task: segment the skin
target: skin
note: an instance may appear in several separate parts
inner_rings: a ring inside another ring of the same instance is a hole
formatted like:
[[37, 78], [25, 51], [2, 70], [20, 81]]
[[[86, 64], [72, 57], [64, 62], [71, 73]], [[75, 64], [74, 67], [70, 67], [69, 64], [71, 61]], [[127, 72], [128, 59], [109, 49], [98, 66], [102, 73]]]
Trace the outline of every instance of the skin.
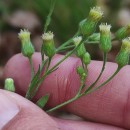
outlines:
[[[30, 79], [30, 72], [28, 60], [19, 53], [9, 60], [5, 67], [4, 76], [5, 78], [9, 77], [14, 79], [16, 88], [16, 91], [18, 94], [11, 93], [4, 90], [0, 90], [0, 129], [5, 130], [37, 130], [84, 130], [121, 130], [130, 129], [130, 81], [129, 76], [130, 70], [130, 66], [123, 67], [121, 71], [106, 85], [102, 88], [86, 96], [82, 97], [76, 101], [62, 108], [63, 111], [69, 112], [84, 118], [87, 121], [80, 121], [64, 120], [55, 118], [50, 116], [31, 102], [21, 96], [24, 96]], [[78, 89], [79, 85], [79, 78], [75, 71], [76, 66], [81, 64], [79, 59], [70, 57], [61, 64], [57, 70], [47, 77], [41, 86], [37, 94], [34, 99], [34, 102], [40, 97], [44, 95], [45, 93], [49, 93], [50, 95], [49, 101], [47, 105], [47, 109], [53, 107], [60, 103], [73, 97]], [[89, 72], [88, 76], [86, 80], [86, 86], [87, 86], [94, 82], [98, 75], [101, 69], [102, 62], [96, 61], [92, 61], [88, 68]], [[115, 63], [108, 63], [101, 79], [97, 84], [97, 85], [101, 83], [106, 79], [116, 70], [117, 66]], [[33, 63], [36, 72], [41, 59], [39, 53], [35, 53], [33, 56]], [[64, 56], [61, 55], [56, 55], [53, 59], [51, 66], [52, 66], [59, 60]]]

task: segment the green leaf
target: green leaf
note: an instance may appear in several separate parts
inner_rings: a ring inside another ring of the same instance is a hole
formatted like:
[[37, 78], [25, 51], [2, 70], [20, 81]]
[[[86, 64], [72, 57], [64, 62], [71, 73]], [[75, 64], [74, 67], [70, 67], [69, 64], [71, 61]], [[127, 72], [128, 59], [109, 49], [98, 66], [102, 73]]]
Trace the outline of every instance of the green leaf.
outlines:
[[42, 97], [38, 100], [36, 104], [41, 108], [43, 108], [46, 104], [49, 98], [49, 95], [47, 93], [46, 95]]

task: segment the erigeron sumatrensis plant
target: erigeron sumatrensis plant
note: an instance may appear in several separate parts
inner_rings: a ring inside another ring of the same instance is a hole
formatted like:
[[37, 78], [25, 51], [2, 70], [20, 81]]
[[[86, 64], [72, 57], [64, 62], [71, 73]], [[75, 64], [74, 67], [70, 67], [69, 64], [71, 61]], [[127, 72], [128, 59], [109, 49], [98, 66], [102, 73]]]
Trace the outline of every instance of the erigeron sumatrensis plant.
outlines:
[[[58, 65], [59, 65], [70, 56], [74, 53], [75, 53], [77, 57], [81, 60], [82, 65], [77, 67], [75, 71], [76, 71], [80, 78], [80, 85], [76, 95], [72, 98], [48, 110], [47, 111], [47, 112], [51, 112], [64, 106], [76, 100], [81, 97], [93, 92], [94, 91], [102, 87], [110, 81], [122, 68], [123, 67], [128, 64], [130, 52], [130, 37], [127, 36], [130, 34], [130, 24], [125, 27], [120, 28], [115, 34], [114, 38], [111, 38], [111, 25], [110, 25], [106, 23], [101, 23], [99, 26], [99, 32], [95, 34], [95, 30], [99, 22], [103, 17], [103, 12], [100, 7], [93, 7], [90, 11], [88, 17], [80, 22], [79, 25], [78, 31], [76, 32], [74, 36], [57, 48], [55, 47], [54, 36], [53, 32], [47, 30], [50, 23], [52, 13], [54, 9], [54, 7], [56, 0], [53, 0], [50, 9], [45, 25], [44, 32], [42, 36], [41, 36], [43, 43], [41, 47], [41, 54], [42, 60], [36, 73], [35, 74], [34, 69], [32, 61], [32, 55], [33, 55], [35, 51], [30, 38], [30, 33], [29, 31], [25, 29], [20, 31], [18, 35], [19, 38], [21, 42], [22, 49], [21, 51], [23, 55], [29, 59], [30, 66], [31, 70], [31, 80], [25, 97], [30, 100], [34, 97], [41, 84], [49, 74], [53, 73], [54, 71], [58, 69]], [[90, 86], [86, 87], [85, 81], [87, 77], [88, 73], [88, 65], [91, 61], [91, 57], [89, 53], [87, 51], [85, 47], [85, 44], [90, 44], [93, 43], [99, 44], [99, 48], [103, 53], [103, 63], [101, 71], [99, 75], [95, 81]], [[107, 55], [110, 50], [111, 50], [112, 46], [111, 42], [115, 40], [120, 40], [122, 41], [122, 45], [120, 50], [115, 60], [118, 65], [117, 69], [115, 71], [108, 79], [98, 86], [96, 86], [96, 84], [99, 80], [102, 75], [103, 71], [104, 72], [107, 59]], [[52, 59], [55, 54], [64, 50], [69, 50], [71, 49], [65, 56], [52, 67], [51, 68], [49, 67]], [[9, 78], [5, 80], [5, 89], [11, 91], [15, 91], [13, 80]], [[47, 102], [49, 97], [48, 93], [38, 100], [36, 104], [40, 107], [43, 108]], [[44, 68], [44, 74], [41, 73]], [[44, 57], [46, 56], [47, 58]]]

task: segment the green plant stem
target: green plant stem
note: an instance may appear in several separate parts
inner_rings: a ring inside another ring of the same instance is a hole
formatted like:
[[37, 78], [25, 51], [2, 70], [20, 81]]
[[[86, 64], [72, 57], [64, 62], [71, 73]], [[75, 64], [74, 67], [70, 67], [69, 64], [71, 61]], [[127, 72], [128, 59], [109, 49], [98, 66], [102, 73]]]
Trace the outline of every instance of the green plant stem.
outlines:
[[52, 58], [49, 58], [48, 61], [48, 63], [45, 71], [47, 72], [49, 68], [51, 61]]
[[58, 109], [74, 101], [78, 99], [78, 96], [76, 96], [67, 101], [58, 105], [57, 106], [50, 109], [45, 112], [49, 113]]
[[91, 90], [86, 92], [87, 93], [83, 93], [83, 95], [85, 95], [93, 92], [100, 88], [106, 84], [112, 79], [114, 78], [116, 74], [120, 71], [121, 68], [118, 66], [117, 70], [113, 73], [114, 74], [107, 79], [107, 80], [97, 87]]
[[96, 84], [102, 75], [105, 68], [106, 63], [107, 59], [107, 53], [104, 52], [103, 57], [103, 65], [101, 71], [99, 75], [93, 84], [92, 84], [84, 91], [87, 92], [93, 88]]
[[47, 60], [42, 61], [41, 70], [40, 68], [41, 71], [41, 73], [43, 69], [47, 62], [48, 62], [49, 58], [45, 59]]
[[60, 51], [72, 42], [73, 42], [73, 38], [79, 35], [80, 34], [79, 31], [79, 29], [75, 34], [74, 36], [64, 43], [59, 47], [57, 48], [56, 52], [59, 52]]
[[59, 50], [58, 52], [62, 51], [66, 51], [67, 49], [71, 49], [75, 47], [75, 45], [71, 45], [67, 46]]
[[57, 0], [51, 0], [51, 4], [49, 13], [47, 17], [46, 22], [44, 28], [44, 32], [46, 32], [49, 25], [51, 21], [51, 17], [54, 10], [55, 5]]
[[99, 41], [90, 41], [86, 40], [85, 43], [86, 44], [99, 44]]
[[44, 77], [51, 73], [54, 69], [66, 59], [78, 49], [78, 48], [84, 41], [83, 40], [77, 45], [79, 46], [76, 46], [73, 50], [69, 52], [57, 63], [49, 70], [48, 70], [45, 74], [40, 80], [41, 83], [43, 78], [44, 80]]
[[86, 93], [78, 94], [74, 97], [73, 98], [58, 105], [57, 106], [50, 109], [45, 112], [49, 112], [48, 113], [58, 109], [76, 100], [81, 97], [91, 93], [100, 88], [106, 84], [119, 72], [121, 68], [119, 66], [115, 72], [114, 72], [112, 76], [110, 76], [107, 80], [97, 87], [92, 90], [91, 90]]
[[[99, 44], [99, 41], [91, 41], [87, 40], [86, 39], [85, 44]], [[117, 39], [115, 37], [110, 40], [112, 41], [116, 41]]]
[[33, 95], [30, 97], [29, 97], [31, 100], [36, 93], [39, 87], [43, 81], [46, 77], [48, 75], [54, 71], [58, 66], [60, 64], [72, 54], [76, 51], [81, 44], [85, 42], [83, 40], [79, 43], [80, 44], [73, 49], [73, 50], [68, 53], [57, 63], [50, 69], [46, 72], [45, 73], [39, 80], [35, 90], [34, 91]]
[[32, 59], [32, 56], [28, 58], [29, 60], [31, 71], [31, 81], [33, 79], [34, 75], [34, 71]]
[[76, 100], [80, 97], [80, 93], [83, 87], [84, 87], [84, 83], [83, 85], [81, 85], [76, 95], [72, 98], [71, 99], [60, 104], [55, 107], [52, 108], [46, 111], [47, 113], [48, 111], [48, 113], [58, 109]]

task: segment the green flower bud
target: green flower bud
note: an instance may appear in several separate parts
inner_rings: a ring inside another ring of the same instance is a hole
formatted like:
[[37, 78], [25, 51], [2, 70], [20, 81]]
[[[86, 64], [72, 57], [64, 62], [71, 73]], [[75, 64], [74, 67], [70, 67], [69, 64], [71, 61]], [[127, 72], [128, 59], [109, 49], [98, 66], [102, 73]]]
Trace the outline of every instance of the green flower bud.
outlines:
[[103, 12], [100, 7], [95, 7], [90, 10], [88, 18], [80, 22], [79, 27], [80, 25], [80, 30], [81, 34], [85, 35], [86, 37], [90, 35], [95, 31], [97, 23], [98, 23], [103, 16]]
[[27, 30], [21, 30], [19, 34], [18, 35], [19, 39], [21, 40], [22, 48], [22, 54], [26, 57], [31, 57], [34, 52], [34, 48], [30, 40], [30, 32]]
[[56, 52], [56, 49], [54, 43], [54, 38], [53, 40], [54, 34], [53, 33], [49, 31], [48, 33], [44, 33], [42, 36], [43, 41], [42, 50], [45, 54], [47, 56], [50, 58], [54, 56]]
[[116, 38], [120, 40], [123, 39], [129, 35], [130, 35], [130, 24], [128, 24], [128, 25], [119, 29], [115, 34]]
[[[80, 58], [84, 57], [83, 56], [86, 51], [84, 44], [82, 43], [78, 48], [76, 52], [76, 55]], [[77, 45], [78, 47], [78, 43], [79, 45], [82, 40], [82, 37], [80, 36], [77, 37], [76, 36], [73, 40], [73, 41], [76, 47]]]
[[100, 39], [100, 33], [94, 33], [88, 37], [88, 40], [91, 41], [99, 41]]
[[82, 68], [84, 67], [78, 66], [76, 70], [78, 75], [80, 76], [80, 79], [83, 83], [86, 79], [87, 74], [86, 74], [84, 69]]
[[83, 60], [82, 58], [83, 63], [87, 66], [91, 61], [91, 57], [89, 53], [87, 51], [83, 56]]
[[122, 40], [122, 45], [120, 50], [116, 57], [116, 62], [120, 68], [128, 64], [129, 60], [130, 48], [130, 38], [124, 38], [126, 39]]
[[130, 53], [130, 37], [123, 39], [122, 42], [121, 50], [126, 51], [129, 55]]
[[99, 46], [102, 51], [105, 52], [109, 52], [110, 51], [112, 47], [111, 42], [111, 32], [110, 34], [111, 25], [107, 25], [107, 22], [106, 24], [102, 24], [99, 26], [100, 32], [100, 42]]
[[15, 88], [13, 79], [12, 78], [8, 78], [5, 80], [5, 84], [4, 89], [12, 92], [15, 92]]

